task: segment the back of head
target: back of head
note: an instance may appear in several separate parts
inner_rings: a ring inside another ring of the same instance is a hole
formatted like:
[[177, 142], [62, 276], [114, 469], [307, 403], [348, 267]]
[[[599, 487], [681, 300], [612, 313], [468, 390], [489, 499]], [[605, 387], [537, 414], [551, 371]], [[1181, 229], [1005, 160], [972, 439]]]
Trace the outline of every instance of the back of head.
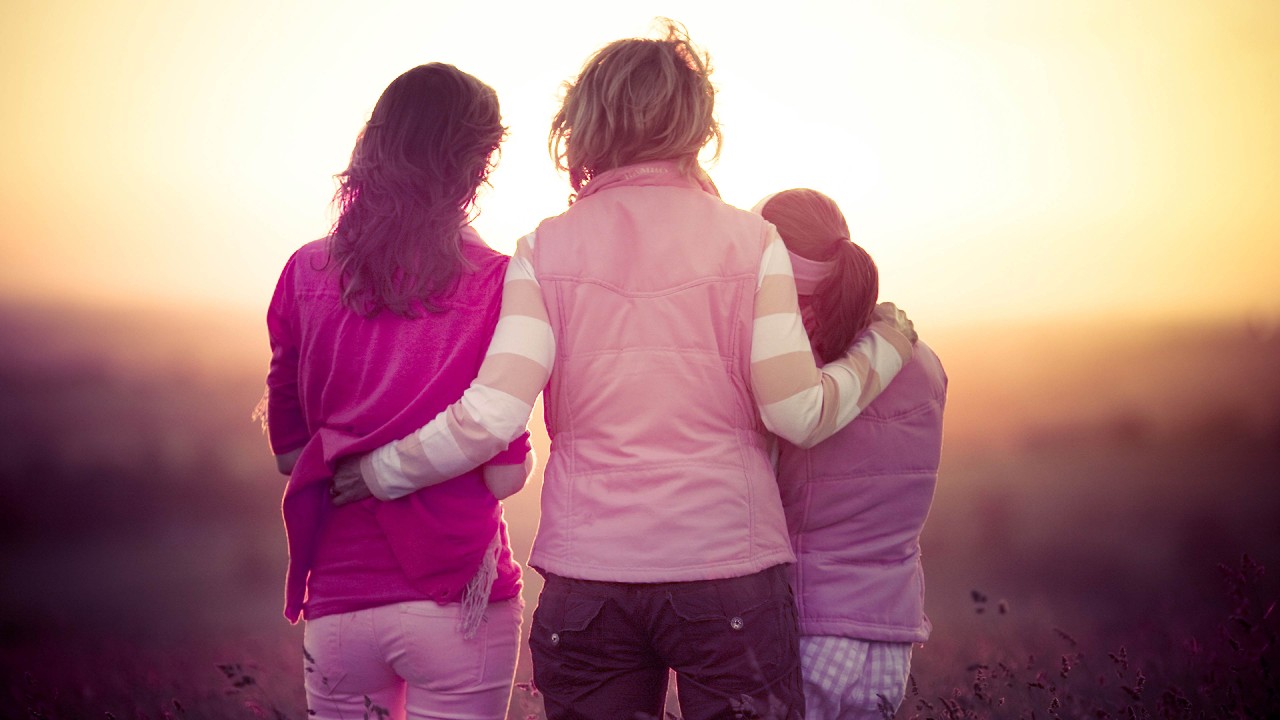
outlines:
[[344, 304], [368, 315], [385, 308], [402, 315], [412, 315], [419, 304], [431, 309], [432, 299], [449, 290], [465, 266], [460, 231], [467, 224], [479, 186], [487, 179], [495, 153], [505, 133], [495, 91], [477, 79], [448, 64], [434, 63], [416, 67], [400, 75], [384, 90], [354, 148], [349, 167], [337, 176], [340, 186], [334, 198], [340, 212], [330, 237], [330, 252], [342, 280]]
[[718, 155], [721, 134], [714, 116], [714, 90], [709, 79], [711, 71], [709, 57], [693, 45], [684, 29], [673, 21], [664, 20], [665, 36], [660, 39], [622, 39], [609, 44], [590, 57], [576, 80], [567, 84], [562, 105], [553, 120], [548, 147], [559, 169], [568, 171], [575, 192], [597, 174], [622, 166], [651, 160], [681, 160], [691, 172], [700, 150], [714, 138]]
[[870, 324], [878, 297], [878, 271], [872, 259], [864, 249], [851, 241], [847, 221], [835, 202], [826, 195], [810, 189], [794, 189], [781, 192], [768, 199], [760, 209], [761, 215], [775, 226], [790, 252], [808, 260], [832, 263], [830, 273], [817, 285], [812, 297], [812, 315], [808, 329], [814, 349], [824, 361], [832, 361], [846, 351], [858, 334]]

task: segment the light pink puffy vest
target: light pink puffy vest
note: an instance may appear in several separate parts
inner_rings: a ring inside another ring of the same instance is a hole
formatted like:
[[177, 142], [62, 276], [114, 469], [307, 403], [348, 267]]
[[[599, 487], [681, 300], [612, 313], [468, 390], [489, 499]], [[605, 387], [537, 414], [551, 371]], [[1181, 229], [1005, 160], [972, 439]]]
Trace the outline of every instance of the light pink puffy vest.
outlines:
[[793, 577], [803, 634], [839, 636], [876, 641], [924, 642], [932, 629], [923, 609], [924, 582], [920, 558], [919, 536], [931, 504], [937, 480], [942, 440], [942, 423], [947, 380], [940, 361], [930, 348], [920, 341], [911, 360], [872, 403], [846, 427], [808, 451], [780, 440], [779, 480], [797, 561]]
[[617, 582], [670, 582], [738, 577], [794, 560], [764, 430], [748, 384], [756, 281], [768, 226], [761, 217], [725, 205], [710, 186], [682, 174], [672, 162], [655, 162], [620, 168], [595, 177], [568, 211], [539, 225], [533, 261], [557, 343], [555, 366], [544, 397], [551, 449], [544, 480], [541, 521], [530, 559], [531, 566], [566, 577]]

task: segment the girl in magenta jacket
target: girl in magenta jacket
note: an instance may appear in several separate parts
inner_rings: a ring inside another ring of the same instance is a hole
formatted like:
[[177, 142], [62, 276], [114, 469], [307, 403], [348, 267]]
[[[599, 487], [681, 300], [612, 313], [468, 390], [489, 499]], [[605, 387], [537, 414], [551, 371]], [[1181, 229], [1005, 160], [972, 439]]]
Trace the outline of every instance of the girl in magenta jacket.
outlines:
[[267, 415], [270, 440], [281, 471], [291, 474], [282, 504], [289, 549], [285, 614], [292, 623], [305, 616], [304, 667], [309, 714], [319, 719], [368, 717], [370, 703], [397, 716], [501, 719], [506, 713], [517, 656], [521, 619], [521, 570], [511, 556], [499, 498], [520, 488], [529, 470], [528, 437], [512, 436], [483, 469], [460, 470], [446, 481], [391, 502], [363, 502], [333, 508], [328, 492], [336, 458], [370, 450], [419, 428], [460, 395], [476, 375], [498, 319], [500, 292], [509, 259], [486, 246], [468, 224], [475, 197], [504, 133], [494, 90], [450, 65], [429, 64], [407, 71], [386, 88], [358, 140], [336, 197], [341, 213], [329, 237], [305, 245], [287, 261], [266, 318], [273, 352], [268, 379]]
[[501, 320], [479, 376], [461, 400], [421, 430], [364, 458], [355, 472], [336, 477], [340, 501], [367, 493], [391, 499], [482, 462], [522, 430], [537, 394], [543, 391], [552, 448], [544, 478], [541, 521], [529, 562], [546, 577], [530, 638], [535, 677], [550, 719], [661, 716], [669, 669], [674, 671], [685, 720], [741, 716], [800, 718], [803, 713], [796, 616], [786, 565], [794, 561], [770, 456], [771, 432], [805, 445], [821, 441], [856, 415], [911, 356], [910, 324], [893, 309], [824, 367], [815, 365], [802, 324], [787, 253], [774, 228], [758, 216], [724, 204], [696, 160], [700, 150], [718, 136], [707, 60], [673, 24], [663, 39], [620, 39], [594, 54], [570, 86], [552, 126], [550, 145], [576, 196], [570, 208], [520, 240], [507, 275]]
[[[893, 715], [904, 696], [913, 643], [927, 640], [931, 626], [924, 612], [919, 537], [932, 501], [939, 465], [947, 378], [936, 355], [923, 343], [916, 343], [914, 354], [889, 386], [846, 427], [810, 449], [781, 441], [778, 474], [790, 537], [798, 560], [792, 570], [801, 627], [800, 642], [808, 719], [812, 720], [876, 720]], [[790, 253], [802, 315], [818, 358], [834, 357], [871, 321], [878, 294], [878, 272], [870, 256], [851, 240], [846, 220], [832, 199], [813, 190], [797, 189], [775, 194], [756, 207], [776, 227]]]

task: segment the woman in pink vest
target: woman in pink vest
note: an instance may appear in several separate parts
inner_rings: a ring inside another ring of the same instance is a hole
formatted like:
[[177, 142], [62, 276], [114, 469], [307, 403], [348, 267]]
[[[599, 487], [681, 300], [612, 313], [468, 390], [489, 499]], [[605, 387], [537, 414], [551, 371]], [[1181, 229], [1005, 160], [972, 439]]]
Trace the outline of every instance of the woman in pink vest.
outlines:
[[[811, 449], [781, 441], [778, 475], [792, 544], [798, 559], [792, 574], [800, 618], [800, 644], [808, 720], [879, 720], [893, 715], [902, 701], [910, 666], [911, 644], [927, 640], [931, 626], [924, 613], [919, 538], [932, 501], [939, 466], [947, 377], [936, 355], [923, 343], [916, 343], [914, 355], [888, 387], [847, 426]], [[870, 256], [853, 242], [844, 216], [831, 198], [812, 190], [796, 188], [768, 197], [756, 209], [778, 229], [791, 257], [800, 308], [817, 357], [833, 359], [872, 321], [878, 293], [878, 272]]]
[[369, 494], [392, 499], [483, 462], [523, 429], [537, 393], [543, 391], [552, 449], [544, 477], [541, 520], [529, 563], [546, 577], [530, 638], [535, 677], [550, 719], [662, 716], [669, 669], [675, 671], [683, 718], [803, 717], [797, 621], [787, 565], [794, 562], [770, 453], [773, 432], [801, 445], [813, 445], [843, 426], [877, 395], [912, 353], [910, 322], [892, 307], [830, 364], [816, 366], [803, 328], [786, 247], [764, 219], [723, 203], [697, 160], [700, 150], [718, 135], [708, 61], [672, 23], [663, 38], [618, 40], [593, 54], [567, 92], [552, 125], [550, 147], [576, 195], [569, 209], [520, 240], [507, 274], [501, 319], [479, 376], [459, 401], [417, 433], [374, 452], [334, 478], [339, 502]]
[[479, 185], [485, 181], [504, 131], [494, 90], [450, 65], [428, 64], [407, 71], [386, 88], [358, 140], [335, 197], [341, 213], [329, 237], [305, 245], [290, 258], [280, 278], [267, 317], [272, 350], [266, 407], [270, 441], [281, 471], [290, 475], [282, 504], [289, 548], [285, 614], [292, 623], [305, 616], [304, 666], [309, 715], [323, 719], [368, 717], [372, 705], [396, 716], [496, 720], [506, 715], [518, 651], [522, 613], [520, 568], [511, 556], [499, 499], [522, 486], [531, 464], [527, 436], [512, 435], [482, 469], [467, 468], [441, 483], [391, 502], [361, 502], [334, 508], [328, 496], [336, 458], [370, 450], [414, 431], [459, 397], [477, 373], [495, 327], [508, 258], [487, 247], [468, 225]]

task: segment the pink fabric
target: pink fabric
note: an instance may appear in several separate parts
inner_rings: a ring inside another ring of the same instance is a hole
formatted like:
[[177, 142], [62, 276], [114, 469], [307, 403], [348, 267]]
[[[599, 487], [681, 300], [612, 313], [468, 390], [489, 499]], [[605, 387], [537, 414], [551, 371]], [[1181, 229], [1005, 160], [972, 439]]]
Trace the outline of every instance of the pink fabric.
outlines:
[[[923, 610], [924, 581], [920, 560], [919, 537], [935, 491], [942, 441], [942, 422], [947, 379], [939, 359], [925, 343], [918, 342], [913, 357], [876, 400], [842, 430], [808, 451], [780, 440], [778, 479], [797, 560], [793, 576], [803, 635], [823, 635], [891, 642], [924, 642], [932, 628]], [[802, 313], [809, 314], [810, 296], [800, 296]]]
[[620, 168], [595, 177], [567, 212], [538, 226], [532, 260], [556, 339], [557, 357], [544, 398], [552, 448], [544, 478], [541, 521], [529, 562], [536, 567], [569, 578], [626, 582], [707, 580], [747, 575], [794, 559], [767, 447], [768, 440], [749, 388], [750, 358], [756, 284], [769, 227], [761, 217], [725, 205], [703, 179], [686, 177], [672, 162], [655, 162]]
[[835, 266], [835, 261], [817, 261], [805, 258], [794, 253], [788, 252], [789, 258], [791, 262], [796, 284], [797, 292], [802, 296], [812, 295], [818, 286], [833, 270]]
[[441, 606], [429, 601], [404, 602], [307, 621], [304, 637], [304, 678], [309, 716], [321, 720], [348, 720], [378, 716], [365, 702], [391, 711], [391, 717], [463, 720], [494, 720], [506, 716], [517, 661], [523, 605], [518, 597], [489, 605], [476, 636], [469, 640], [457, 632], [459, 605]]
[[[461, 278], [453, 294], [443, 301], [443, 312], [407, 319], [385, 312], [368, 319], [343, 307], [336, 277], [327, 268], [327, 251], [323, 239], [304, 246], [286, 263], [266, 318], [274, 352], [268, 377], [268, 431], [275, 454], [302, 449], [285, 491], [282, 506], [290, 553], [284, 615], [295, 622], [306, 604], [308, 619], [406, 600], [430, 599], [440, 603], [458, 602], [496, 532], [504, 538], [491, 600], [509, 599], [520, 592], [520, 569], [510, 556], [501, 506], [485, 486], [479, 469], [389, 503], [370, 500], [335, 509], [326, 494], [336, 461], [344, 456], [364, 453], [411, 433], [457, 399], [475, 376], [498, 318], [502, 283], [508, 258], [490, 249], [469, 229], [464, 253], [476, 269]], [[529, 447], [526, 433], [491, 463], [520, 463]]]

